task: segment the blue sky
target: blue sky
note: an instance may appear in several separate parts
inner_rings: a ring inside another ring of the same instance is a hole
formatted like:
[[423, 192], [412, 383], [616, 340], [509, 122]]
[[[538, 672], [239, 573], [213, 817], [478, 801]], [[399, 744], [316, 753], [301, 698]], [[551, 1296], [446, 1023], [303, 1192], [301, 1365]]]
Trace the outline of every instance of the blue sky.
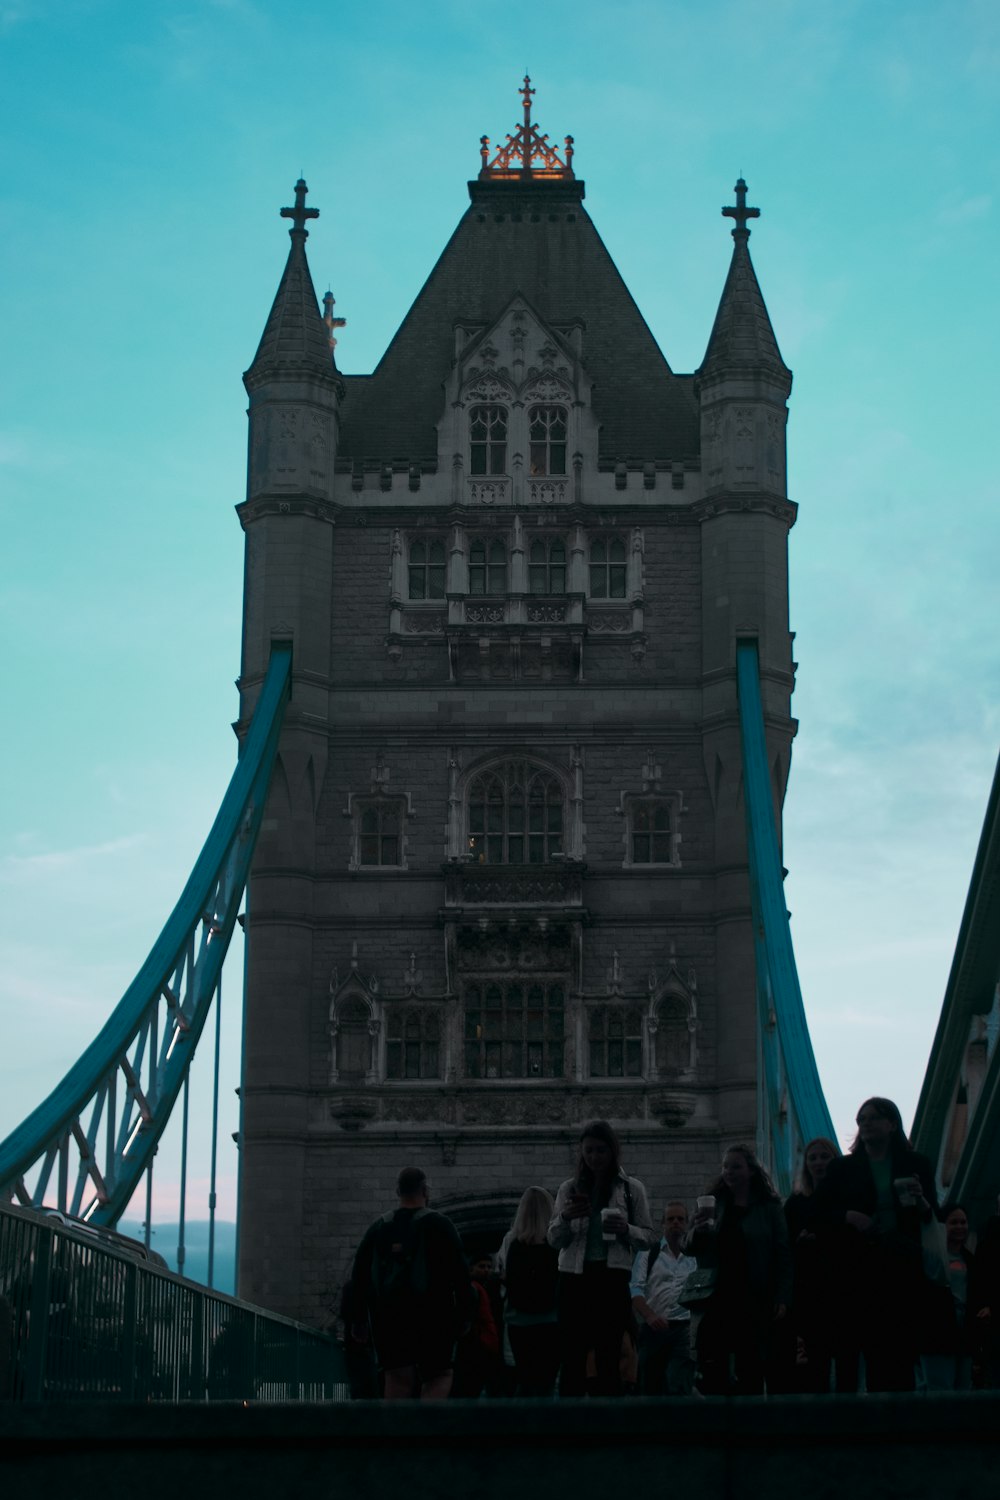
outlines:
[[[750, 245], [784, 358], [795, 372], [789, 433], [791, 494], [801, 507], [790, 545], [799, 724], [784, 828], [796, 951], [821, 1073], [841, 1139], [866, 1093], [890, 1093], [911, 1117], [942, 997], [1000, 737], [998, 702], [996, 404], [1000, 7], [900, 1], [564, 4], [501, 12], [448, 3], [161, 0], [0, 0], [0, 236], [2, 610], [6, 704], [0, 813], [0, 990], [6, 1042], [0, 1061], [0, 1136], [15, 1125], [72, 1064], [138, 968], [191, 867], [233, 766], [242, 578], [242, 538], [233, 510], [244, 489], [245, 400], [240, 378], [254, 351], [288, 248], [278, 212], [301, 169], [322, 212], [308, 245], [315, 281], [348, 320], [337, 350], [343, 370], [371, 370], [462, 214], [482, 132], [500, 139], [518, 120], [517, 83], [530, 68], [541, 129], [573, 136], [590, 212], [672, 367], [690, 371], [703, 355], [732, 247], [720, 210], [741, 170], [762, 213]], [[225, 1141], [235, 1124], [237, 977], [227, 980]], [[174, 1147], [165, 1145], [157, 1168], [169, 1214]], [[220, 1201], [232, 1211], [232, 1159]], [[199, 1166], [189, 1213], [205, 1199]], [[194, 1091], [208, 1095], [207, 1055]]]

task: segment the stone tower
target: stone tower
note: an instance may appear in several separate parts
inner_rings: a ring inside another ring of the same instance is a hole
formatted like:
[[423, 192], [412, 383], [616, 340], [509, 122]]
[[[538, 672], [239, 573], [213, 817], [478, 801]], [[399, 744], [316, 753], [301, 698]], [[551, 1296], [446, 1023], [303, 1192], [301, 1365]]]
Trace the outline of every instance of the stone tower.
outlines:
[[485, 136], [468, 209], [374, 373], [342, 377], [332, 355], [332, 298], [324, 327], [305, 258], [305, 183], [298, 183], [288, 264], [251, 370], [249, 485], [239, 513], [247, 544], [240, 726], [250, 718], [273, 639], [293, 642], [293, 688], [248, 896], [248, 959], [241, 1165], [240, 1295], [312, 1322], [326, 1321], [364, 1226], [392, 1200], [397, 1169], [415, 1161], [472, 1245], [497, 1243], [526, 1185], [557, 1185], [571, 1170], [578, 1124], [592, 1115], [612, 1119], [653, 1200], [701, 1191], [727, 1140], [754, 1137], [756, 1115], [755, 989], [735, 681], [736, 639], [758, 638], [778, 818], [794, 733], [785, 543], [795, 512], [785, 493], [785, 414], [790, 385], [749, 257], [745, 183], [737, 184], [733, 259], [702, 367], [692, 376], [671, 371], [584, 208], [571, 139], [557, 152], [532, 122], [527, 78], [522, 123], [495, 154]]

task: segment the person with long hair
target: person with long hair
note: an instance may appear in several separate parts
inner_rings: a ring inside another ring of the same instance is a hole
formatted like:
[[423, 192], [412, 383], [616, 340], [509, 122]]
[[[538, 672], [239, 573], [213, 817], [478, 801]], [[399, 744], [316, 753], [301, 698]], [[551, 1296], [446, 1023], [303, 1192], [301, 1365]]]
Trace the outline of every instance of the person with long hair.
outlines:
[[639, 1180], [622, 1170], [619, 1138], [606, 1120], [592, 1120], [581, 1128], [576, 1173], [559, 1187], [548, 1231], [548, 1242], [559, 1251], [559, 1322], [562, 1362], [559, 1391], [562, 1397], [583, 1396], [587, 1389], [587, 1355], [594, 1350], [597, 1395], [621, 1395], [620, 1358], [624, 1333], [630, 1328], [632, 1316], [629, 1283], [634, 1252], [648, 1248], [655, 1240], [645, 1189]]
[[911, 1149], [898, 1108], [891, 1100], [877, 1096], [865, 1100], [856, 1114], [857, 1134], [846, 1155], [830, 1162], [816, 1192], [816, 1219], [833, 1234], [830, 1249], [839, 1273], [840, 1288], [836, 1385], [839, 1393], [858, 1389], [860, 1356], [864, 1358], [866, 1388], [870, 1391], [913, 1391], [925, 1292], [920, 1226], [933, 1220], [937, 1206], [932, 1171], [928, 1159]]
[[714, 1209], [703, 1205], [696, 1212], [687, 1250], [697, 1258], [699, 1268], [715, 1268], [715, 1288], [704, 1309], [697, 1334], [698, 1359], [703, 1395], [763, 1394], [773, 1350], [775, 1325], [785, 1320], [792, 1296], [792, 1266], [785, 1220], [778, 1195], [752, 1147], [734, 1143], [724, 1153], [720, 1175], [707, 1191], [715, 1200]]
[[793, 1315], [789, 1325], [796, 1347], [790, 1348], [788, 1357], [795, 1362], [788, 1388], [806, 1393], [822, 1394], [830, 1391], [835, 1327], [838, 1321], [836, 1305], [831, 1295], [832, 1276], [827, 1254], [828, 1244], [817, 1223], [816, 1192], [829, 1166], [840, 1154], [837, 1144], [827, 1137], [817, 1137], [805, 1144], [797, 1187], [785, 1201], [784, 1209], [793, 1261]]
[[548, 1242], [547, 1234], [553, 1211], [553, 1197], [541, 1186], [531, 1186], [523, 1193], [510, 1230], [505, 1235], [498, 1252], [497, 1267], [505, 1292], [504, 1321], [517, 1376], [516, 1395], [526, 1397], [547, 1397], [553, 1394], [559, 1366], [560, 1353], [557, 1314], [558, 1253]]

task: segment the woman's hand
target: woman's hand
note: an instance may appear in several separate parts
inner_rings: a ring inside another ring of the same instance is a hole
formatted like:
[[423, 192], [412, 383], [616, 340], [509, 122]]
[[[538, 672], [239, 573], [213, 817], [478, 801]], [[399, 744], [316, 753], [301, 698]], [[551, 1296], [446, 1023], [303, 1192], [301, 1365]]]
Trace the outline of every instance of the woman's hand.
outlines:
[[590, 1215], [590, 1201], [587, 1195], [574, 1192], [569, 1198], [562, 1212], [562, 1219], [570, 1220]]
[[785, 1318], [787, 1313], [787, 1306], [781, 1303], [775, 1305], [773, 1314], [775, 1321], [779, 1321]]
[[845, 1223], [853, 1227], [862, 1233], [867, 1233], [872, 1229], [874, 1220], [871, 1217], [859, 1211], [849, 1210], [844, 1215]]
[[603, 1228], [605, 1232], [617, 1235], [626, 1234], [629, 1227], [627, 1217], [622, 1212], [606, 1213], [603, 1219]]
[[692, 1223], [692, 1228], [700, 1228], [714, 1223], [715, 1213], [713, 1209], [707, 1208], [697, 1208]]

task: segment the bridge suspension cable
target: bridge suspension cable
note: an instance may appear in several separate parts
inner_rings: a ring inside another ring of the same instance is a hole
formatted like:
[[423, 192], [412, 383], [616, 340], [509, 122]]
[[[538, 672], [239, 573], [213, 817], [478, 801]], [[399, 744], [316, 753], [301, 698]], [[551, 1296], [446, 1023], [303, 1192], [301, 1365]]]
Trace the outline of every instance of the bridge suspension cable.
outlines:
[[767, 755], [756, 640], [737, 642], [737, 671], [744, 788], [755, 951], [758, 1015], [758, 1145], [783, 1195], [791, 1191], [801, 1147], [815, 1136], [837, 1139], [822, 1089], [809, 1035], [792, 944]]
[[97, 1224], [114, 1225], [127, 1206], [152, 1158], [181, 1088], [220, 981], [221, 968], [234, 929], [263, 812], [290, 687], [291, 646], [273, 645], [270, 662], [239, 760], [210, 833], [179, 900], [141, 969], [100, 1032], [51, 1094], [0, 1145], [0, 1198], [38, 1208], [48, 1201], [63, 1212]]

